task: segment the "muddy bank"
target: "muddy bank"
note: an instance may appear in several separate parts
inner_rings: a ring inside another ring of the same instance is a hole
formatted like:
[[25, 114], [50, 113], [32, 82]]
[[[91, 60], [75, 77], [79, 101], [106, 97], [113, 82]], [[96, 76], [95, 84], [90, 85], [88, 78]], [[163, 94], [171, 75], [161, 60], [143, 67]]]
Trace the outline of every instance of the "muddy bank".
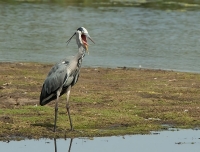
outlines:
[[200, 123], [199, 115], [200, 109], [200, 74], [157, 70], [120, 68], [116, 69], [96, 68], [82, 68], [78, 83], [72, 88], [70, 100], [71, 115], [75, 129], [74, 133], [69, 131], [69, 122], [65, 107], [65, 94], [60, 98], [58, 118], [58, 130], [56, 134], [52, 132], [54, 120], [54, 102], [42, 107], [38, 105], [42, 84], [46, 76], [52, 65], [48, 64], [28, 63], [0, 63], [0, 123], [1, 127], [0, 134], [1, 139], [16, 137], [36, 138], [47, 137], [68, 137], [91, 136], [119, 135], [141, 133], [147, 133], [152, 130], [156, 130], [165, 129], [165, 124], [176, 127], [185, 128], [190, 128], [199, 127]]

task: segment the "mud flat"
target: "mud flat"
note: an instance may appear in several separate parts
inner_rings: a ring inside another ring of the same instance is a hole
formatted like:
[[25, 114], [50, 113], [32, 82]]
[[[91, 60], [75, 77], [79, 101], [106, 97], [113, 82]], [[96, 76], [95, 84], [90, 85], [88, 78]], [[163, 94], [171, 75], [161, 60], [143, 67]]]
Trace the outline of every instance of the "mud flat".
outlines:
[[38, 103], [42, 84], [48, 72], [52, 66], [51, 64], [27, 63], [0, 63], [0, 127], [0, 140], [8, 139], [35, 138], [63, 138], [99, 136], [121, 135], [130, 134], [144, 134], [154, 130], [162, 130], [167, 128], [166, 126], [181, 128], [195, 128], [200, 126], [200, 101], [200, 74], [170, 71], [142, 69], [126, 68], [127, 67], [113, 69], [105, 68], [82, 68], [78, 83], [72, 88], [70, 100], [71, 115], [75, 131], [69, 131], [70, 127], [65, 105], [65, 94], [60, 98], [59, 107], [58, 119], [57, 123], [58, 129], [56, 133], [52, 133], [54, 120], [54, 102], [42, 107]]

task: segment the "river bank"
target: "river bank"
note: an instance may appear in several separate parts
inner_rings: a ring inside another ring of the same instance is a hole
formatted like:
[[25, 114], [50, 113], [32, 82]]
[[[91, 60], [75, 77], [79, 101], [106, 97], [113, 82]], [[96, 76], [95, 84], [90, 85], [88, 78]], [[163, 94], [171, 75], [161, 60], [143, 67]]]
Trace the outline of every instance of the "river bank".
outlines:
[[27, 63], [0, 63], [0, 126], [1, 124], [0, 136], [1, 140], [13, 138], [54, 138], [100, 136], [135, 134], [139, 134], [150, 133], [148, 131], [165, 129], [166, 126], [182, 128], [192, 128], [199, 127], [200, 121], [199, 117], [200, 107], [199, 99], [200, 97], [200, 74], [170, 71], [127, 68], [118, 68], [114, 69], [104, 68], [82, 68], [78, 83], [72, 88], [70, 100], [71, 115], [75, 131], [69, 131], [70, 127], [65, 107], [65, 94], [60, 99], [57, 125], [59, 130], [53, 134], [54, 112], [54, 102], [42, 107], [38, 105], [42, 84], [48, 72], [52, 66], [51, 64]]

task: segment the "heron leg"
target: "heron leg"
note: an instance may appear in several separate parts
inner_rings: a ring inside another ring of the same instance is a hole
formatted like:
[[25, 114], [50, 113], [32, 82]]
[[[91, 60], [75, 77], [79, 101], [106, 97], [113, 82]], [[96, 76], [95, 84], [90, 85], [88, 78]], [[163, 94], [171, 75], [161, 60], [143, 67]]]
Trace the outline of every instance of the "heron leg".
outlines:
[[70, 110], [69, 107], [70, 109], [69, 102], [69, 98], [70, 94], [71, 86], [69, 86], [66, 93], [67, 93], [67, 100], [66, 107], [68, 114], [70, 123], [71, 131], [73, 131], [73, 127], [71, 118], [70, 114]]
[[60, 91], [57, 91], [57, 99], [55, 101], [55, 113], [54, 126], [54, 132], [56, 132], [56, 124], [57, 120], [58, 106], [58, 102], [60, 94]]

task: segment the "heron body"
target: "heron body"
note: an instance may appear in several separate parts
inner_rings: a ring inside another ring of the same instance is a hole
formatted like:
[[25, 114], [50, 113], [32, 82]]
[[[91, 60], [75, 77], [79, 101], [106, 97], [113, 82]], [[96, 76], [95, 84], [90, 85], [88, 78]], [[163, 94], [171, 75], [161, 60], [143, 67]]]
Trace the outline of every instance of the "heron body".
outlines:
[[54, 65], [48, 74], [46, 79], [43, 85], [40, 97], [40, 105], [42, 105], [42, 106], [57, 98], [57, 91], [60, 90], [60, 96], [64, 94], [69, 86], [73, 86], [78, 80], [80, 70], [83, 57], [82, 55], [75, 63], [76, 60], [74, 56], [70, 61], [69, 59], [65, 59], [58, 63]]
[[55, 116], [54, 127], [54, 131], [56, 131], [57, 114], [58, 110], [58, 101], [60, 96], [66, 93], [67, 97], [66, 107], [68, 114], [70, 122], [71, 130], [73, 130], [72, 122], [71, 120], [69, 108], [69, 98], [71, 87], [75, 85], [77, 83], [79, 76], [81, 66], [83, 58], [85, 55], [86, 51], [88, 48], [87, 40], [86, 37], [87, 37], [92, 40], [89, 35], [86, 29], [82, 27], [78, 28], [74, 35], [67, 41], [70, 41], [73, 36], [76, 35], [76, 40], [78, 47], [78, 52], [75, 56], [66, 58], [54, 65], [48, 74], [45, 80], [41, 91], [40, 100], [40, 104], [41, 106], [45, 105], [50, 102], [50, 101], [55, 100]]

